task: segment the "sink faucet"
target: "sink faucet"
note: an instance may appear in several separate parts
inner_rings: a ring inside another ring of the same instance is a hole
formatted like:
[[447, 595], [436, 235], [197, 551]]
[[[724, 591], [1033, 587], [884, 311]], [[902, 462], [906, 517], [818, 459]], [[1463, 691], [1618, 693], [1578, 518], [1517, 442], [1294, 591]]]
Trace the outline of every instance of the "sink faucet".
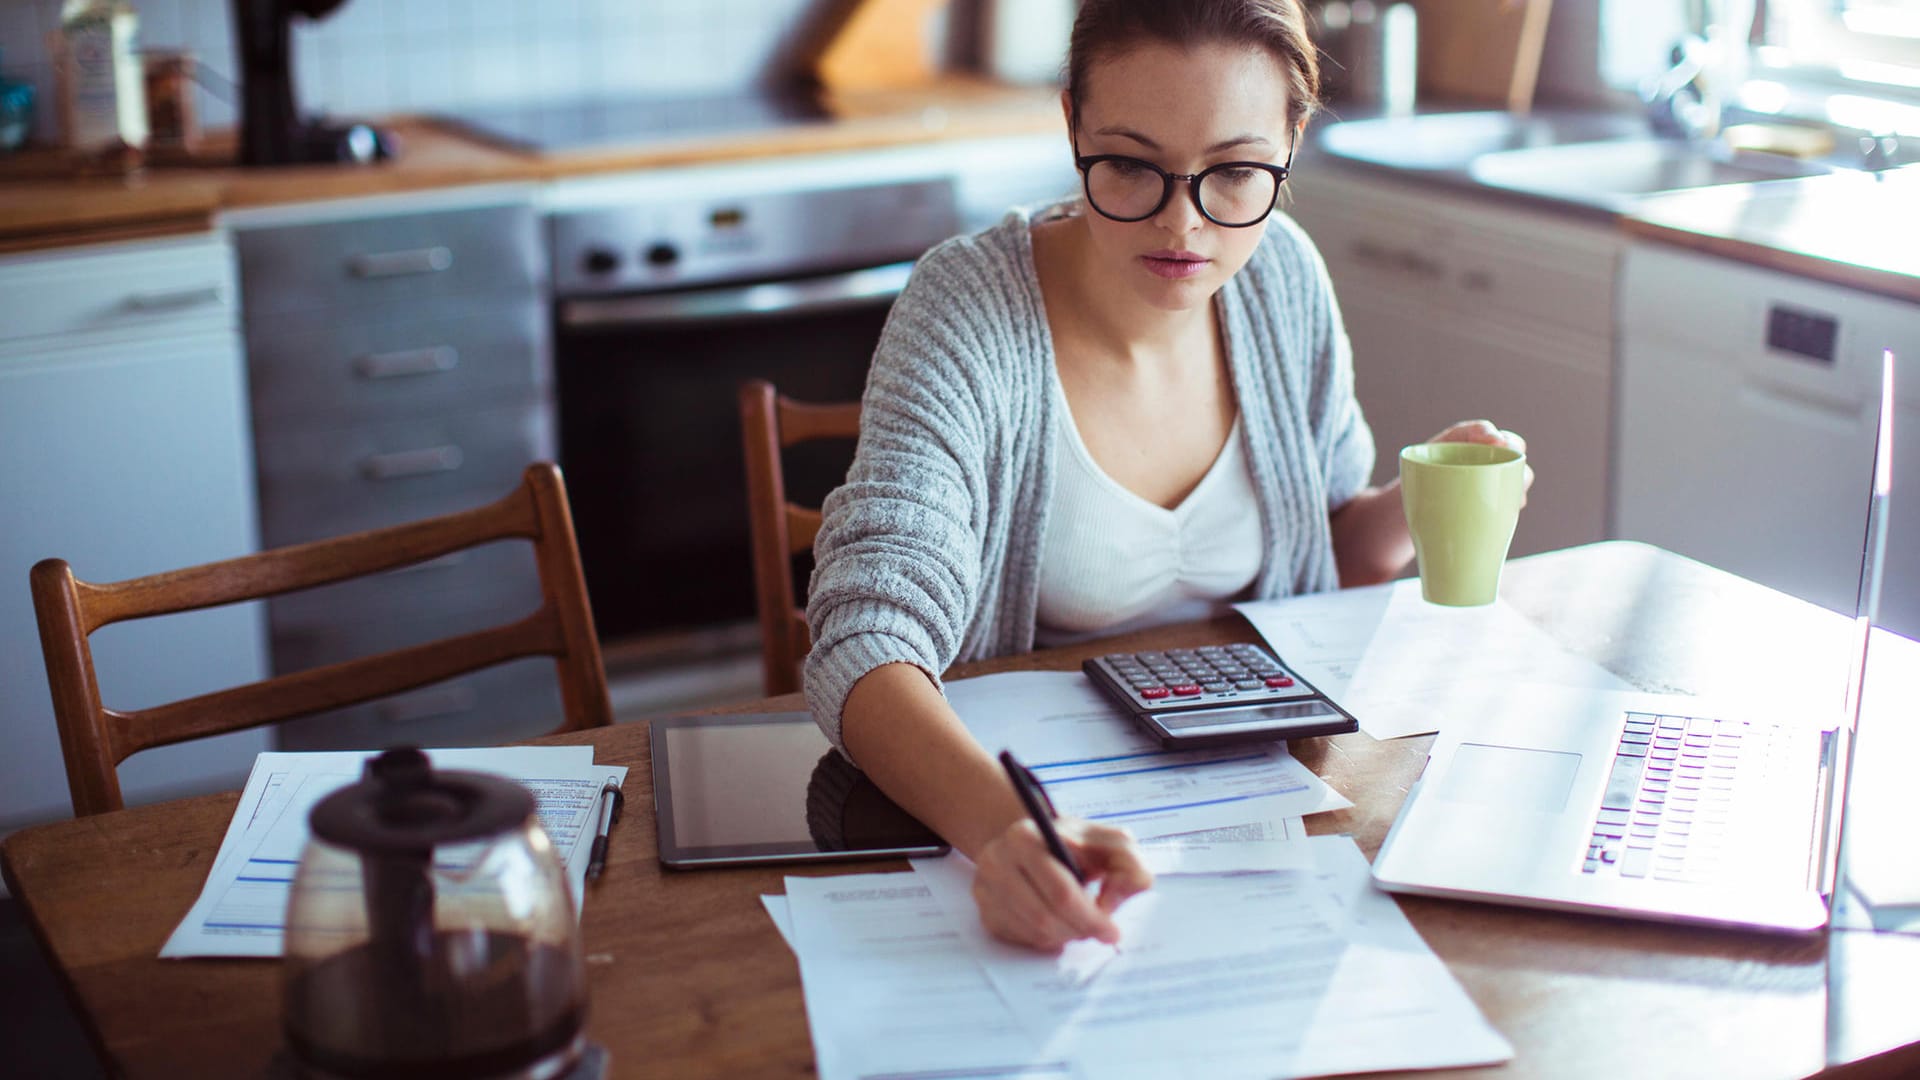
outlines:
[[1673, 45], [1668, 71], [1647, 81], [1642, 93], [1651, 127], [1660, 135], [1694, 140], [1714, 137], [1719, 131], [1721, 108], [1718, 95], [1708, 83], [1708, 44], [1703, 40], [1690, 36]]

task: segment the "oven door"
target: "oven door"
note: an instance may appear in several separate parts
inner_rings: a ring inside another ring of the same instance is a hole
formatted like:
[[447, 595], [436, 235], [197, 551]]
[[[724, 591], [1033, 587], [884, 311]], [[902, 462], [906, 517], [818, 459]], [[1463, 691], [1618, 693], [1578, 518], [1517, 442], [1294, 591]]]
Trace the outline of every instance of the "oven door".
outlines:
[[[744, 379], [766, 378], [786, 397], [820, 402], [858, 399], [889, 307], [908, 279], [911, 261], [832, 274], [673, 292], [561, 300], [557, 310], [556, 354], [561, 453], [587, 583], [600, 636], [613, 647], [699, 631], [749, 641], [755, 606], [737, 387]], [[853, 446], [824, 440], [795, 446], [783, 458], [789, 499], [814, 506], [845, 477]]]

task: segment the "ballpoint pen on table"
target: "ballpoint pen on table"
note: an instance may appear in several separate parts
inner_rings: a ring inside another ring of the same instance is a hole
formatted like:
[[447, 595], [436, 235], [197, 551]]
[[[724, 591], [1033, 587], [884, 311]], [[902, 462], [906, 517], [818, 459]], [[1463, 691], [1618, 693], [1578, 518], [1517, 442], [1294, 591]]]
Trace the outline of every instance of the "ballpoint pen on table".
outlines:
[[588, 880], [597, 880], [604, 869], [611, 827], [620, 817], [624, 802], [624, 797], [620, 786], [609, 778], [601, 792], [597, 830], [591, 846], [586, 874]]
[[1050, 853], [1063, 864], [1079, 883], [1085, 884], [1087, 879], [1077, 862], [1064, 844], [1054, 826], [1055, 810], [1043, 787], [1033, 773], [1015, 759], [1010, 751], [1002, 750], [999, 759], [1026, 811], [1037, 827]]

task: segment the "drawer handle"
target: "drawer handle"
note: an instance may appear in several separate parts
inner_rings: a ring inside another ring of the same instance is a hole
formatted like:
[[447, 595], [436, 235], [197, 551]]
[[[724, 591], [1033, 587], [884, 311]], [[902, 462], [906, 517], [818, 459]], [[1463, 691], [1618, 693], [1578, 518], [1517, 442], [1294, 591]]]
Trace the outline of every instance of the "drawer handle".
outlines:
[[442, 446], [372, 455], [362, 462], [362, 472], [368, 480], [383, 481], [458, 470], [464, 462], [464, 454], [457, 445]]
[[437, 717], [469, 712], [477, 706], [478, 695], [471, 686], [457, 685], [416, 692], [381, 703], [377, 710], [381, 722], [388, 724], [406, 724]]
[[450, 268], [453, 261], [452, 252], [443, 245], [419, 249], [356, 255], [347, 260], [349, 269], [354, 276], [364, 279], [378, 279], [441, 272]]
[[369, 354], [358, 357], [353, 364], [356, 372], [362, 379], [373, 380], [438, 373], [452, 370], [458, 366], [458, 352], [450, 346], [434, 346], [425, 348]]
[[124, 305], [126, 309], [141, 313], [156, 313], [176, 311], [209, 305], [225, 304], [226, 292], [220, 285], [208, 285], [182, 289], [137, 293], [126, 298]]

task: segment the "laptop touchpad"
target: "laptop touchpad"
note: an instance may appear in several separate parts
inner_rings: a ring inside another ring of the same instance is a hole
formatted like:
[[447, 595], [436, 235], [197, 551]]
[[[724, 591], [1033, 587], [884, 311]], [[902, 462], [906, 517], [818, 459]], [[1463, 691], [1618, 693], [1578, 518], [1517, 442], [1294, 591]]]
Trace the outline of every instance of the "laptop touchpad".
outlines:
[[1483, 744], [1463, 743], [1458, 747], [1436, 795], [1443, 799], [1458, 802], [1481, 803], [1545, 813], [1556, 813], [1564, 809], [1582, 757], [1576, 753]]

